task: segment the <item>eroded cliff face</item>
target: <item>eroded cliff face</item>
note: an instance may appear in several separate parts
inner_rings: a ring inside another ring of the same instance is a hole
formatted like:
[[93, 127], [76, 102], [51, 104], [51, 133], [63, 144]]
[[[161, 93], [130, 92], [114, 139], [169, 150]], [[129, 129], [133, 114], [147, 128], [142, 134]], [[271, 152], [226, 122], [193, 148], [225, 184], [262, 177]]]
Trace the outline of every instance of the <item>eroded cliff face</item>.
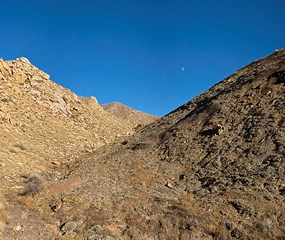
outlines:
[[[48, 178], [48, 172], [37, 176], [28, 176], [26, 181], [19, 182], [20, 189], [15, 189], [13, 197], [6, 197], [2, 207], [10, 217], [4, 224], [2, 235], [9, 239], [16, 239], [21, 236], [36, 240], [38, 235], [43, 239], [283, 239], [285, 235], [285, 213], [284, 209], [285, 175], [285, 114], [284, 110], [285, 96], [285, 49], [274, 53], [243, 68], [176, 110], [141, 129], [133, 135], [119, 139], [98, 149], [59, 169], [57, 179]], [[17, 212], [22, 211], [17, 220], [13, 217]], [[35, 228], [35, 222], [39, 222], [41, 227]], [[8, 204], [10, 199], [15, 205]]]

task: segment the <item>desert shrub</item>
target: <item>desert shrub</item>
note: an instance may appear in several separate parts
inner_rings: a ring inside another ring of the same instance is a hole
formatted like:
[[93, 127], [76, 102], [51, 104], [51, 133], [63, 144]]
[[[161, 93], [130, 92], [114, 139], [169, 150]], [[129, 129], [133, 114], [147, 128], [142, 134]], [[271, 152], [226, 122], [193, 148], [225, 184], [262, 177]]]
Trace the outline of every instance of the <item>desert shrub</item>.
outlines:
[[24, 192], [20, 193], [20, 196], [23, 196], [34, 195], [40, 192], [42, 188], [42, 184], [41, 180], [37, 177], [35, 176], [31, 176], [33, 177], [27, 177], [26, 181], [25, 182], [26, 186], [23, 191]]

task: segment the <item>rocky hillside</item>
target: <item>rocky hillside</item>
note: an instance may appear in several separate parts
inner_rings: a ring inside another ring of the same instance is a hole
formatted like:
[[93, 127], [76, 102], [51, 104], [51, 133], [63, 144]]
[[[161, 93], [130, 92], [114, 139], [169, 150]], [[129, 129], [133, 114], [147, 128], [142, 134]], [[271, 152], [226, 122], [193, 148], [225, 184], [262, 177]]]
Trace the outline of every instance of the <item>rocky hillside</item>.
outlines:
[[114, 102], [114, 103], [107, 104], [103, 104], [102, 106], [105, 110], [119, 118], [124, 120], [125, 121], [129, 122], [129, 125], [132, 126], [137, 129], [152, 122], [157, 119], [158, 119], [158, 117], [133, 109], [125, 105], [118, 102]]
[[[88, 152], [92, 152], [97, 148], [116, 139], [134, 132], [134, 128], [137, 123], [137, 118], [134, 125], [131, 119], [124, 120], [104, 110], [98, 103], [95, 97], [86, 98], [78, 96], [69, 90], [64, 88], [50, 80], [50, 76], [34, 66], [25, 58], [20, 58], [12, 61], [4, 61], [0, 59], [0, 150], [0, 167], [1, 195], [12, 187], [16, 189], [22, 188], [16, 184], [23, 179], [19, 176], [33, 174], [39, 174], [61, 166], [73, 161]], [[53, 171], [54, 176], [57, 171]]]
[[73, 239], [205, 239], [285, 239], [285, 206], [284, 202], [285, 190], [285, 114], [284, 110], [285, 96], [285, 50], [280, 50], [239, 70], [199, 96], [160, 119], [146, 126], [133, 135], [104, 146], [68, 165], [64, 165], [59, 173], [60, 178], [52, 179], [49, 173], [27, 176], [10, 195], [6, 195], [2, 202], [2, 236], [6, 239]]
[[117, 138], [127, 134], [132, 133], [132, 129], [123, 121], [105, 111], [98, 103], [94, 97], [86, 98], [79, 97], [70, 91], [51, 81], [48, 75], [35, 67], [25, 58], [21, 58], [14, 61], [0, 61], [0, 123], [1, 125], [0, 148], [1, 165], [5, 166], [0, 171], [5, 169], [5, 173], [1, 173], [1, 176], [6, 175], [10, 177], [24, 171], [34, 172], [45, 169], [46, 164], [57, 164], [75, 157], [81, 152], [91, 152], [96, 148]]

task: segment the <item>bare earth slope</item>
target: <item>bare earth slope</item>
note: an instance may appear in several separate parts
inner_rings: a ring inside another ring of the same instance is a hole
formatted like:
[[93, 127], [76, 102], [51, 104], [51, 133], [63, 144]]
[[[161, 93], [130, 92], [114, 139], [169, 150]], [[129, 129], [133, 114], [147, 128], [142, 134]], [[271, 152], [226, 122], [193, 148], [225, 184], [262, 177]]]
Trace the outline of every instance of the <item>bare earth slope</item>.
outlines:
[[19, 190], [15, 190], [15, 198], [13, 206], [5, 202], [2, 207], [11, 216], [21, 210], [17, 218], [7, 218], [1, 235], [8, 239], [170, 239], [285, 239], [285, 213], [284, 209], [285, 183], [285, 114], [284, 110], [285, 96], [285, 49], [274, 53], [243, 68], [210, 89], [164, 117], [148, 125], [133, 135], [104, 146], [95, 151], [82, 157], [61, 171], [61, 179], [55, 181], [41, 180], [43, 176], [27, 181], [22, 185], [27, 191], [37, 187], [41, 189], [36, 193], [24, 194]]
[[114, 103], [107, 104], [103, 104], [102, 106], [105, 110], [119, 118], [120, 118], [130, 123], [128, 124], [134, 128], [138, 128], [144, 125], [146, 125], [152, 122], [157, 119], [158, 119], [158, 117], [133, 109], [125, 105], [118, 102], [114, 102]]

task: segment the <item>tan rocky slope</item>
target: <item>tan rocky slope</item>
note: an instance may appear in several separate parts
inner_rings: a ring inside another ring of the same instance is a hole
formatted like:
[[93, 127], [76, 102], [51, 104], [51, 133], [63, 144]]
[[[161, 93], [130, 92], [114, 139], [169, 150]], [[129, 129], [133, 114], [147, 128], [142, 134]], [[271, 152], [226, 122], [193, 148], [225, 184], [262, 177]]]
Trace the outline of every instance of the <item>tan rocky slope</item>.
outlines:
[[[175, 110], [166, 116], [148, 125], [133, 135], [104, 146], [62, 169], [59, 180], [48, 178], [48, 173], [37, 176], [29, 176], [22, 185], [25, 189], [15, 190], [13, 197], [6, 196], [6, 202], [1, 206], [9, 216], [3, 223], [2, 235], [6, 239], [95, 239], [285, 239], [285, 213], [284, 209], [285, 175], [285, 114], [284, 110], [285, 96], [285, 50], [281, 50], [263, 59], [257, 61], [236, 72], [196, 98]], [[10, 218], [18, 213], [18, 218]]]
[[135, 125], [135, 128], [139, 128], [152, 122], [157, 119], [158, 119], [158, 117], [133, 109], [123, 104], [118, 102], [113, 102], [115, 103], [103, 104], [102, 106], [105, 110], [119, 118], [129, 122], [130, 125]]
[[[133, 121], [130, 119], [126, 121], [111, 114], [104, 110], [98, 103], [95, 97], [86, 98], [80, 97], [50, 80], [50, 76], [34, 66], [25, 58], [20, 58], [12, 61], [4, 61], [0, 58], [0, 175], [0, 179], [1, 183], [0, 210], [2, 205], [1, 199], [6, 192], [12, 189], [22, 189], [20, 184], [23, 180], [22, 176], [28, 176], [32, 174], [40, 174], [61, 166], [73, 161], [82, 155], [93, 151], [97, 148], [116, 139], [134, 132], [134, 128], [137, 124], [137, 120]], [[55, 177], [56, 171], [51, 173]]]
[[121, 136], [132, 133], [132, 126], [125, 122], [108, 113], [99, 105], [94, 97], [86, 98], [79, 97], [70, 91], [51, 81], [48, 75], [35, 67], [26, 58], [21, 58], [14, 61], [0, 61], [0, 118], [1, 130], [0, 143], [1, 149], [0, 153], [1, 159], [1, 164], [6, 167], [1, 169], [6, 171], [0, 175], [12, 176], [18, 174], [17, 170], [22, 171], [34, 172], [45, 169], [46, 165], [67, 160], [77, 155], [81, 152], [89, 152], [96, 148]]

